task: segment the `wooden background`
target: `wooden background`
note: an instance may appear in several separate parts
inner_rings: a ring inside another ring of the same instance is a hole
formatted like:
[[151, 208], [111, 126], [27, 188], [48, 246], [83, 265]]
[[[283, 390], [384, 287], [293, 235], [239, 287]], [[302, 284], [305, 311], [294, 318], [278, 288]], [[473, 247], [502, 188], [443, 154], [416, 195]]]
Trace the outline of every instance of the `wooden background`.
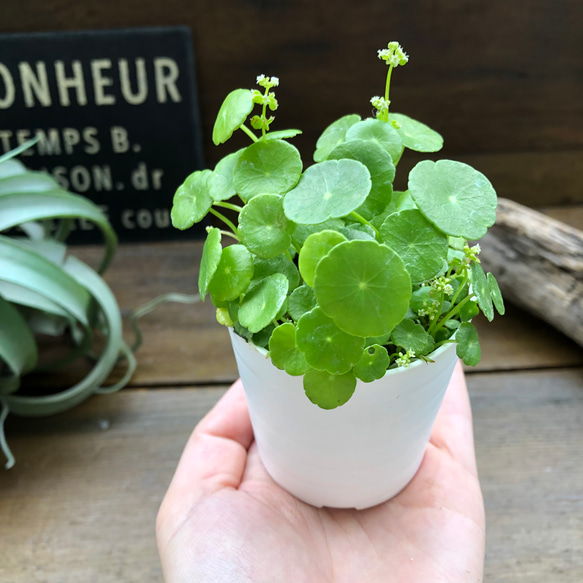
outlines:
[[[583, 3], [579, 0], [375, 0], [360, 2], [345, 0], [131, 0], [2, 0], [0, 7], [0, 32], [73, 30], [184, 24], [192, 29], [198, 78], [206, 160], [211, 167], [234, 146], [213, 147], [210, 139], [212, 124], [223, 97], [235, 87], [253, 87], [257, 73], [280, 76], [280, 106], [274, 128], [298, 127], [305, 133], [294, 142], [309, 156], [321, 131], [337, 117], [354, 111], [364, 116], [371, 114], [370, 97], [383, 93], [385, 65], [376, 58], [376, 50], [391, 40], [399, 40], [411, 57], [407, 66], [396, 70], [391, 95], [394, 109], [426, 122], [445, 136], [445, 147], [440, 156], [469, 162], [488, 176], [500, 195], [531, 206], [571, 205], [583, 202], [583, 191], [578, 171], [583, 165]], [[410, 155], [401, 163], [401, 181], [416, 159]]]

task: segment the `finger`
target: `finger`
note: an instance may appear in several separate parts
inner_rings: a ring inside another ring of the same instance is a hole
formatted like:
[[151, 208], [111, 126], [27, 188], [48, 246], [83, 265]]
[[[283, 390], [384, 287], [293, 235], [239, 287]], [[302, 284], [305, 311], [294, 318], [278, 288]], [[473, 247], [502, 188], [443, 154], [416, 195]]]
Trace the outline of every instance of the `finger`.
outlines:
[[477, 476], [477, 470], [474, 445], [471, 406], [464, 374], [461, 362], [458, 361], [438, 415], [431, 437], [431, 442], [439, 448], [447, 450], [452, 457]]
[[210, 495], [223, 488], [237, 488], [241, 481], [246, 463], [247, 451], [253, 440], [253, 434], [242, 384], [239, 379], [227, 392], [196, 427], [187, 443], [168, 491], [168, 495], [187, 493], [191, 500]]

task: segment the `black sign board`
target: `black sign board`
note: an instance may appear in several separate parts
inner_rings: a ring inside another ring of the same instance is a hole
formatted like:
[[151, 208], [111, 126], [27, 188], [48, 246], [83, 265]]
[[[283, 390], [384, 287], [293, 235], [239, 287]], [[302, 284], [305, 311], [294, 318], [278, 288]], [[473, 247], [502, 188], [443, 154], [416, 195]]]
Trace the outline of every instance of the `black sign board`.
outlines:
[[[74, 192], [85, 195], [103, 208], [122, 241], [156, 240], [184, 236], [172, 227], [169, 214], [174, 192], [188, 174], [203, 167], [200, 126], [191, 35], [186, 27], [0, 35], [0, 154], [38, 135], [39, 142], [20, 156], [21, 161], [31, 169], [48, 171], [65, 187]], [[99, 231], [90, 224], [77, 223], [74, 238], [78, 242], [100, 241]], [[203, 234], [202, 227], [188, 232], [197, 235]]]

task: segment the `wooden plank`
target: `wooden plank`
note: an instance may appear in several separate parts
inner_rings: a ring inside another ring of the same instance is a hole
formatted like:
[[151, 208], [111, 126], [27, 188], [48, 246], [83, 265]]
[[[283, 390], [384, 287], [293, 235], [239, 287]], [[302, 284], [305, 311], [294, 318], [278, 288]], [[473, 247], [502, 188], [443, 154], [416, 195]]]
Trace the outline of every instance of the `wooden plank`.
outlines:
[[15, 583], [77, 583], [84, 581], [143, 583], [162, 581], [154, 535], [155, 516], [182, 449], [192, 428], [222, 393], [221, 389], [151, 391], [129, 390], [110, 397], [95, 397], [74, 410], [55, 417], [43, 419], [8, 419], [7, 434], [18, 463], [11, 471], [0, 471], [0, 522], [3, 535], [0, 547], [0, 580]]
[[583, 368], [564, 371], [474, 375], [468, 379], [474, 414], [479, 472], [486, 504], [487, 524], [487, 549], [485, 581], [510, 581], [517, 583], [579, 582], [583, 580], [583, 454], [580, 446], [583, 441]]
[[[0, 519], [5, 536], [0, 547], [0, 579], [14, 583], [141, 582], [160, 581], [160, 573], [154, 539], [154, 517], [185, 442], [193, 426], [221, 395], [223, 388], [169, 389], [161, 390], [126, 390], [116, 395], [95, 397], [70, 412], [46, 419], [8, 419], [7, 432], [18, 462], [10, 472], [0, 472]], [[580, 446], [583, 440], [583, 369], [572, 370], [471, 375], [469, 382], [474, 414], [478, 461], [487, 512], [488, 529], [487, 537], [486, 580], [537, 583], [583, 581], [583, 456]]]

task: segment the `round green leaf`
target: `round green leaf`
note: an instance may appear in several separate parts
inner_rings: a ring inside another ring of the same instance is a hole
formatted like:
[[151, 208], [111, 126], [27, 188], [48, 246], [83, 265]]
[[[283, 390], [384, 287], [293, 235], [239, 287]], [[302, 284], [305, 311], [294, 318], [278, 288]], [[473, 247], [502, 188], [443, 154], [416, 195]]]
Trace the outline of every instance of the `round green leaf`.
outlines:
[[343, 217], [356, 209], [363, 203], [370, 191], [371, 185], [370, 173], [364, 165], [354, 160], [343, 159], [326, 161], [313, 165], [305, 171], [298, 185], [285, 196], [283, 205], [286, 216], [294, 222], [305, 224], [317, 224], [325, 221], [330, 218]]
[[254, 106], [251, 91], [246, 89], [237, 89], [228, 94], [221, 106], [214, 125], [212, 137], [213, 143], [217, 145], [226, 141], [231, 137], [232, 133], [244, 123]]
[[407, 350], [413, 350], [417, 356], [431, 352], [433, 348], [433, 338], [427, 333], [422, 325], [409, 318], [405, 318], [392, 330], [392, 339], [394, 344]]
[[297, 149], [289, 143], [279, 140], [265, 141], [261, 140], [246, 148], [239, 158], [235, 166], [233, 178], [234, 187], [245, 202], [254, 196], [265, 193], [274, 194], [284, 194], [294, 187], [299, 181], [302, 171], [302, 163], [300, 155]]
[[212, 277], [208, 285], [208, 290], [213, 300], [220, 302], [233, 300], [239, 297], [248, 287], [251, 281], [253, 274], [253, 260], [251, 254], [244, 245], [235, 244], [223, 249], [220, 256], [220, 260]]
[[316, 307], [301, 317], [297, 325], [296, 342], [299, 349], [303, 352], [308, 363], [316, 370], [324, 370], [333, 374], [343, 374], [351, 370], [354, 365], [360, 360], [364, 346], [364, 339], [353, 336], [339, 329], [334, 323], [320, 308]]
[[257, 333], [264, 328], [269, 325], [278, 314], [285, 301], [288, 289], [288, 279], [282, 274], [274, 274], [264, 279], [253, 285], [245, 296], [240, 306], [238, 315], [240, 324], [253, 333]]
[[220, 262], [222, 250], [220, 229], [211, 226], [208, 232], [203, 248], [198, 281], [199, 293], [202, 301], [204, 302], [207, 292], [209, 284]]
[[390, 113], [389, 118], [390, 122], [395, 121], [401, 126], [396, 128], [402, 140], [404, 146], [412, 150], [419, 152], [436, 152], [442, 149], [443, 143], [443, 137], [438, 133], [422, 123], [403, 114], [395, 113]]
[[325, 230], [318, 233], [314, 233], [307, 238], [299, 254], [298, 264], [302, 278], [308, 286], [313, 286], [313, 280], [317, 264], [334, 246], [347, 240], [343, 235], [335, 231], [329, 230]]
[[397, 323], [401, 321], [407, 312], [412, 291], [411, 280], [403, 262], [395, 252], [386, 246], [373, 241], [354, 240], [337, 245], [317, 265], [314, 283], [314, 290], [318, 303], [324, 312], [335, 321], [338, 327], [350, 334], [365, 337], [379, 336], [389, 333]]
[[496, 194], [491, 184], [485, 176], [466, 164], [448, 160], [441, 160], [437, 162], [426, 160], [417, 164], [409, 174], [409, 191], [416, 204], [427, 219], [443, 232], [449, 235], [473, 240], [481, 238], [495, 221], [497, 200]]
[[368, 168], [371, 178], [371, 189], [365, 201], [356, 211], [365, 218], [369, 219], [382, 212], [391, 200], [392, 192], [392, 185], [395, 175], [395, 168], [391, 156], [376, 142], [361, 140], [352, 140], [339, 145], [329, 154], [328, 159], [351, 159], [359, 161]]
[[209, 193], [209, 180], [212, 175], [212, 171], [207, 170], [193, 172], [177, 190], [174, 196], [171, 214], [172, 223], [175, 228], [182, 230], [189, 228], [195, 223], [200, 222], [206, 215], [211, 207], [213, 201]]
[[350, 114], [338, 119], [326, 128], [317, 141], [316, 148], [313, 158], [315, 162], [320, 162], [326, 159], [331, 151], [338, 145], [345, 141], [346, 134], [349, 128], [361, 120], [360, 116], [356, 114]]
[[227, 200], [237, 194], [233, 182], [233, 175], [234, 169], [240, 157], [244, 151], [244, 148], [238, 151], [228, 155], [218, 162], [209, 179], [208, 186], [208, 192], [211, 198], [215, 201], [220, 201]]
[[274, 365], [278, 368], [285, 371], [292, 376], [298, 376], [307, 372], [310, 368], [302, 352], [297, 348], [295, 339], [296, 333], [294, 324], [289, 323], [284, 323], [274, 329], [269, 342], [270, 357]]
[[310, 370], [304, 374], [303, 384], [306, 395], [310, 401], [323, 409], [333, 409], [346, 403], [352, 396], [356, 387], [356, 379], [352, 371], [342, 375], [333, 375], [328, 373], [315, 370]]
[[391, 124], [377, 119], [366, 119], [351, 126], [346, 134], [346, 141], [355, 140], [367, 140], [377, 144], [389, 153], [394, 164], [398, 161], [402, 153], [403, 147], [401, 137]]
[[253, 280], [259, 280], [276, 273], [282, 273], [288, 279], [289, 285], [289, 290], [295, 290], [300, 282], [300, 277], [298, 269], [294, 263], [285, 254], [276, 257], [267, 259], [258, 257], [254, 257], [254, 271]]
[[471, 324], [466, 322], [461, 325], [457, 331], [455, 339], [457, 344], [456, 349], [457, 356], [462, 359], [465, 365], [470, 366], [475, 366], [479, 363], [481, 356], [481, 348], [479, 342], [477, 329]]
[[479, 263], [473, 262], [470, 267], [471, 275], [471, 281], [472, 289], [477, 299], [478, 305], [488, 320], [492, 321], [494, 317], [493, 301], [490, 292], [490, 287], [483, 269]]
[[461, 306], [459, 313], [460, 320], [463, 322], [470, 321], [479, 314], [479, 309], [477, 304], [478, 303], [472, 300], [469, 300]]
[[282, 198], [275, 194], [261, 194], [252, 198], [245, 206], [239, 216], [239, 233], [242, 241], [252, 252], [261, 257], [266, 258], [275, 257], [285, 252], [291, 244], [291, 234], [296, 226], [287, 219], [283, 211]]
[[380, 228], [380, 233], [382, 241], [396, 252], [404, 262], [413, 282], [421, 282], [429, 279], [439, 272], [447, 258], [448, 248], [448, 240], [446, 236], [431, 225], [419, 211], [415, 209], [401, 211], [389, 215]]
[[496, 309], [500, 315], [504, 315], [505, 311], [505, 308], [502, 295], [498, 284], [495, 278], [492, 273], [487, 273], [487, 281], [489, 288], [490, 295]]
[[353, 367], [353, 372], [356, 377], [364, 382], [370, 382], [382, 378], [385, 374], [390, 363], [390, 359], [387, 351], [385, 347], [377, 344], [373, 344], [365, 348], [362, 356], [359, 362]]
[[293, 290], [288, 299], [288, 312], [292, 319], [297, 322], [304, 314], [312, 310], [317, 304], [313, 290], [310, 286], [305, 284]]

